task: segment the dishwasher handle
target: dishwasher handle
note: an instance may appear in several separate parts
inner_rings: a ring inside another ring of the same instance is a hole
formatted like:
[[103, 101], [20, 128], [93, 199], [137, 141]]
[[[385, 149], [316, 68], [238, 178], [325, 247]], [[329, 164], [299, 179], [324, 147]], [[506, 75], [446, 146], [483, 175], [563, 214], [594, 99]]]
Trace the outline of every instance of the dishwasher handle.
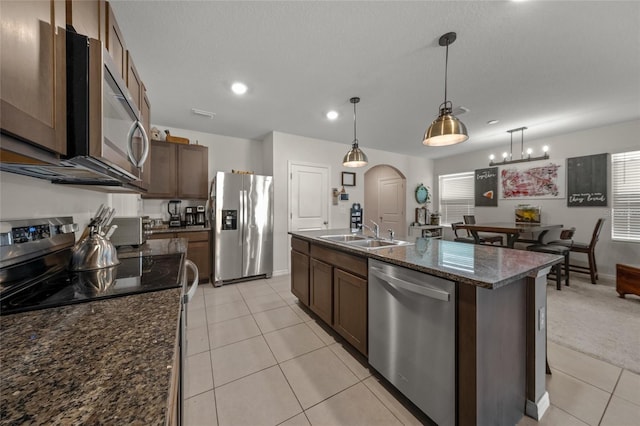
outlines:
[[194, 275], [193, 280], [189, 289], [183, 297], [183, 303], [189, 303], [195, 294], [198, 286], [199, 278], [199, 272], [196, 264], [189, 259], [185, 259], [185, 265], [186, 267], [184, 271], [184, 281], [186, 287], [187, 279], [187, 273], [186, 269], [191, 269]]
[[447, 302], [450, 302], [450, 293], [445, 291], [440, 290], [422, 285], [418, 285], [392, 276], [384, 272], [382, 269], [374, 267], [370, 267], [371, 274], [376, 277], [377, 277], [391, 286], [399, 290], [403, 290]]

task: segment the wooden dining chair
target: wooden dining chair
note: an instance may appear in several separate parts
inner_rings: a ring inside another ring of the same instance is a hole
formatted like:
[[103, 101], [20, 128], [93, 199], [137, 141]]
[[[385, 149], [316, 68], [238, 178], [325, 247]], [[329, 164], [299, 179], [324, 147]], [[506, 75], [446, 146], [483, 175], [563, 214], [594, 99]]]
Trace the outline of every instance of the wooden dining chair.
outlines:
[[[482, 244], [493, 244], [497, 242], [501, 245], [505, 245], [503, 244], [504, 240], [502, 235], [488, 234], [485, 233], [481, 234], [479, 232], [480, 242]], [[476, 224], [475, 215], [463, 215], [463, 219], [465, 224]], [[467, 230], [468, 236], [471, 236], [470, 232]]]
[[454, 240], [455, 242], [459, 242], [475, 244], [475, 240], [473, 236], [459, 236], [458, 234], [459, 226], [464, 224], [462, 223], [464, 222], [456, 222], [451, 224], [452, 230], [453, 230], [455, 235]]
[[[593, 231], [591, 240], [588, 244], [579, 242], [571, 241], [570, 249], [572, 252], [583, 253], [587, 254], [588, 266], [586, 266], [571, 264], [569, 269], [573, 272], [589, 274], [591, 279], [591, 284], [596, 284], [598, 277], [598, 273], [595, 255], [595, 247], [605, 220], [605, 218], [599, 218], [596, 223], [595, 227]], [[552, 241], [551, 244], [567, 244], [560, 240]]]
[[564, 273], [563, 275], [562, 264], [558, 263], [552, 269], [550, 275], [555, 276], [557, 290], [561, 290], [561, 282], [564, 274], [565, 285], [569, 287], [570, 263], [570, 252], [573, 241], [573, 236], [575, 232], [575, 228], [569, 228], [561, 231], [560, 239], [546, 244], [536, 244], [525, 247], [527, 251], [531, 251], [552, 254], [560, 255], [564, 257]]

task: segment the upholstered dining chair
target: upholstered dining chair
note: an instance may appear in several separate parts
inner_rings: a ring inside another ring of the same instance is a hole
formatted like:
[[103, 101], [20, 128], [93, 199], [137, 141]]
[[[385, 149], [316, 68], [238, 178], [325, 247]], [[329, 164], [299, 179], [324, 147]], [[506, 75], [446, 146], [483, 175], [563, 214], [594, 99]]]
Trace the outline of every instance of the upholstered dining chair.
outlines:
[[[591, 240], [589, 243], [585, 243], [572, 241], [569, 247], [571, 252], [582, 253], [587, 254], [588, 266], [585, 266], [573, 264], [570, 265], [570, 271], [580, 273], [589, 274], [591, 279], [591, 284], [596, 284], [598, 277], [598, 273], [595, 255], [595, 246], [599, 239], [599, 236], [605, 220], [605, 218], [599, 218], [597, 221], [593, 231]], [[552, 241], [550, 244], [556, 244], [567, 245], [567, 243], [563, 241], [561, 236], [561, 240]]]
[[[483, 234], [479, 234], [481, 244], [493, 244], [497, 242], [501, 245], [504, 243], [503, 236], [494, 234], [481, 233]], [[463, 215], [463, 219], [465, 224], [476, 224], [476, 220], [474, 215]], [[467, 233], [470, 237], [471, 236], [468, 230]]]

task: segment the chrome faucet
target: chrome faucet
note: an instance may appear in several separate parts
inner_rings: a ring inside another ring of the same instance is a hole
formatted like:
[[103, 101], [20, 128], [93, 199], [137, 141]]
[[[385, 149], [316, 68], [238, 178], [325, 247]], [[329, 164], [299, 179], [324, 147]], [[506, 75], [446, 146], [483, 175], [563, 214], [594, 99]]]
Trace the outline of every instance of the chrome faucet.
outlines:
[[365, 228], [371, 231], [376, 239], [380, 239], [379, 234], [379, 225], [375, 222], [372, 220], [370, 221], [374, 224], [373, 228], [363, 223], [364, 224], [360, 224], [361, 230], [363, 232]]
[[390, 241], [393, 241], [395, 236], [395, 231], [394, 233], [393, 229], [388, 229]]

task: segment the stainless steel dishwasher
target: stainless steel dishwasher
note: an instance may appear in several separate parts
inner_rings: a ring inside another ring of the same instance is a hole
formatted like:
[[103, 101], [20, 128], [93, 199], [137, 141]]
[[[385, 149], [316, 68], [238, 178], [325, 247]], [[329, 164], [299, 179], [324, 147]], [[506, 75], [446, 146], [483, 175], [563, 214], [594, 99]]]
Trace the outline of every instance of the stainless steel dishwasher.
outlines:
[[375, 260], [369, 259], [368, 307], [369, 363], [402, 393], [434, 421], [440, 425], [455, 425], [456, 376], [455, 371], [455, 283], [444, 279]]

